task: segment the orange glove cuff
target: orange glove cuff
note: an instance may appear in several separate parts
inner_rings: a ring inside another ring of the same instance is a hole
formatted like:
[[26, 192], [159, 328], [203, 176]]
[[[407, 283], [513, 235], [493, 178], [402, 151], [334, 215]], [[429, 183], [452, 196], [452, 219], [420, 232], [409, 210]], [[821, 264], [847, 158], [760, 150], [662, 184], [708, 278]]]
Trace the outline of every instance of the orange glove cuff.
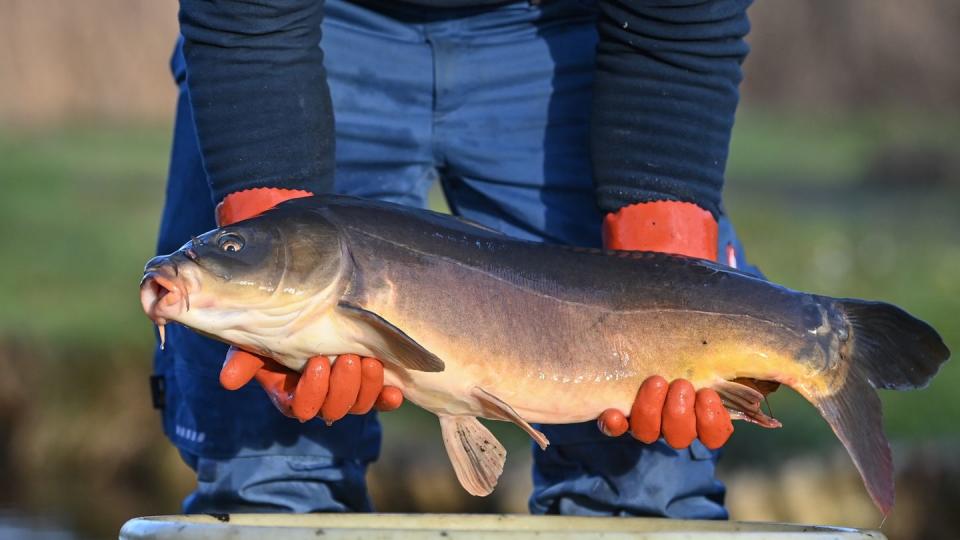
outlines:
[[225, 197], [221, 203], [217, 205], [216, 212], [217, 223], [221, 226], [229, 225], [258, 215], [282, 202], [292, 199], [311, 196], [313, 193], [303, 190], [299, 190], [276, 188], [253, 188], [232, 193]]
[[710, 212], [692, 203], [673, 201], [655, 201], [627, 206], [614, 213], [606, 214], [603, 225], [603, 244], [609, 249], [639, 251], [652, 251], [683, 255], [716, 261], [718, 248], [718, 224]]

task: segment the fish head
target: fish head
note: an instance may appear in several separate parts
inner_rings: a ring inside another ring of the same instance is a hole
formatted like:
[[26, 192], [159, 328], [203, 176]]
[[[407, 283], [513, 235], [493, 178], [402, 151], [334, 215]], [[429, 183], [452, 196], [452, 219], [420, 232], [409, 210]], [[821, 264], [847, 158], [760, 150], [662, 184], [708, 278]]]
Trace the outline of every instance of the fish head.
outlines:
[[321, 217], [294, 208], [273, 210], [257, 217], [213, 230], [196, 237], [171, 254], [155, 257], [147, 262], [140, 285], [141, 303], [145, 313], [162, 330], [168, 322], [178, 322], [201, 333], [247, 350], [273, 356], [283, 353], [283, 339], [300, 320], [335, 306], [344, 286], [345, 262], [342, 245], [337, 229]]

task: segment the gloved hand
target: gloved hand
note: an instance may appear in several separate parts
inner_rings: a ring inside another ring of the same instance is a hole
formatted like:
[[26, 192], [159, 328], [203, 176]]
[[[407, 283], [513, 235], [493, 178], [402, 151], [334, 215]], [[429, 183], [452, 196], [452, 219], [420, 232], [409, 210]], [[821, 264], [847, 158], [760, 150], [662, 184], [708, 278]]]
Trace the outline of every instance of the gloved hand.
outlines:
[[[348, 414], [365, 414], [374, 407], [382, 411], [394, 410], [402, 404], [403, 396], [400, 389], [383, 385], [383, 364], [377, 359], [348, 354], [338, 356], [332, 366], [326, 355], [310, 358], [300, 373], [291, 370], [271, 359], [230, 347], [220, 374], [221, 385], [228, 390], [236, 390], [254, 379], [262, 386], [274, 404], [283, 414], [304, 421], [310, 420], [319, 414], [329, 424]], [[217, 223], [222, 227], [257, 215], [286, 200], [313, 195], [308, 191], [271, 188], [256, 188], [230, 194], [216, 207]]]
[[338, 356], [332, 367], [327, 356], [312, 357], [301, 372], [295, 372], [268, 358], [230, 347], [220, 375], [221, 386], [229, 390], [239, 389], [252, 379], [256, 379], [278, 409], [287, 416], [306, 421], [320, 415], [328, 424], [340, 419], [347, 414], [365, 414], [375, 407], [381, 411], [394, 410], [402, 404], [403, 396], [399, 388], [383, 385], [383, 367], [381, 362], [374, 358], [362, 358], [349, 354]]
[[[729, 414], [716, 391], [706, 388], [695, 391], [691, 383], [684, 379], [677, 379], [669, 383], [661, 376], [651, 376], [641, 384], [627, 420], [623, 412], [615, 409], [607, 409], [598, 419], [598, 428], [607, 435], [616, 437], [624, 434], [628, 429], [635, 438], [647, 444], [653, 443], [662, 436], [671, 447], [678, 449], [687, 448], [698, 437], [707, 448], [714, 449], [721, 447], [733, 433], [733, 425]], [[603, 226], [604, 246], [609, 249], [665, 252], [717, 261], [718, 224], [709, 212], [691, 203], [671, 201], [656, 201], [628, 206], [606, 216]]]

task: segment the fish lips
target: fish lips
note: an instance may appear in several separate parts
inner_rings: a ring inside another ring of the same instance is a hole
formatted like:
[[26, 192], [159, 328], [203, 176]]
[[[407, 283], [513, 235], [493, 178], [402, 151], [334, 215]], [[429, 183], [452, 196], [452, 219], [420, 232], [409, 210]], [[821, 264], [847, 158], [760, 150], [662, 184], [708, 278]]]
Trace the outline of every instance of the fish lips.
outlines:
[[180, 277], [174, 262], [168, 260], [155, 264], [148, 264], [140, 284], [140, 294], [141, 304], [145, 314], [155, 323], [159, 325], [166, 324], [170, 318], [177, 315], [185, 308], [189, 311], [189, 299], [185, 281]]

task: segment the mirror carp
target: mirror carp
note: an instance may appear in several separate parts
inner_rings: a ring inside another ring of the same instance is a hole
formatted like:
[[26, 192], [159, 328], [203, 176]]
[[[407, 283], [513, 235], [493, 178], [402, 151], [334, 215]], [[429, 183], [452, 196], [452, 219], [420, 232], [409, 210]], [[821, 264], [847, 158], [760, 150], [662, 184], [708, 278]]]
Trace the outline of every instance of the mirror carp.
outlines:
[[313, 356], [352, 353], [380, 358], [385, 364], [385, 383], [399, 387], [409, 400], [439, 416], [445, 446], [461, 485], [473, 495], [489, 495], [503, 470], [506, 450], [476, 418], [513, 421], [545, 449], [548, 441], [531, 423], [559, 424], [593, 420], [610, 407], [628, 412], [641, 382], [653, 374], [690, 380], [695, 388], [716, 388], [733, 417], [773, 428], [780, 424], [761, 410], [762, 392], [778, 384], [788, 385], [816, 407], [848, 451], [875, 503], [886, 516], [894, 503], [892, 455], [883, 429], [878, 389], [908, 390], [926, 386], [950, 354], [935, 329], [891, 304], [798, 292], [705, 260], [648, 252], [616, 252], [524, 242], [451, 216], [379, 202], [329, 195], [291, 200], [255, 218], [205, 233], [171, 254], [148, 261], [140, 288], [144, 311], [160, 328], [173, 321], [245, 350], [270, 357], [297, 371]]

